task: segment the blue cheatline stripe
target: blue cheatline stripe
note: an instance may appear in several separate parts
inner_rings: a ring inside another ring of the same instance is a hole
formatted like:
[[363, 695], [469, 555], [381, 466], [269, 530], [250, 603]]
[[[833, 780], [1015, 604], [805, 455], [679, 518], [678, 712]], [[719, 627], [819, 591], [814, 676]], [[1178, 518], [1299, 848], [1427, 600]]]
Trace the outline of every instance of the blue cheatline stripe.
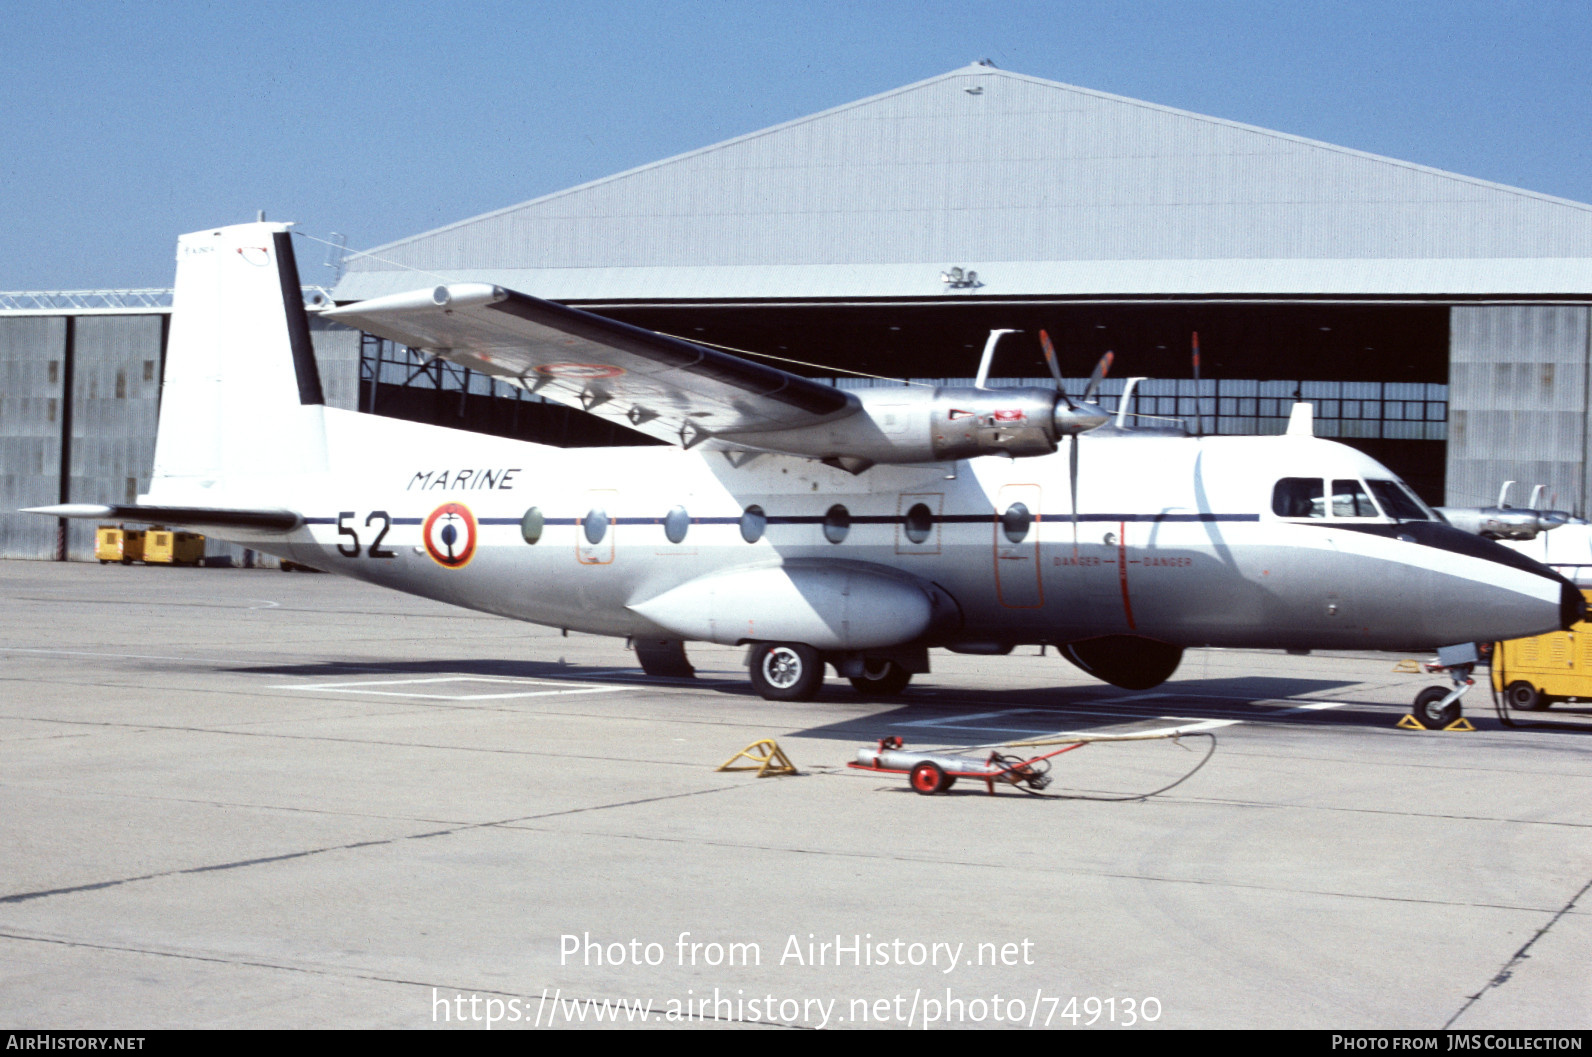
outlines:
[[[1076, 519], [1081, 522], [1187, 523], [1243, 523], [1260, 521], [1260, 514], [1178, 513], [1079, 513]], [[940, 515], [930, 517], [932, 524], [987, 524], [1001, 521], [1001, 512]], [[764, 515], [768, 525], [820, 525], [827, 521], [827, 515]], [[904, 515], [851, 515], [850, 525], [905, 524], [909, 519]], [[609, 517], [608, 523], [615, 526], [662, 525], [664, 517]], [[691, 525], [738, 525], [742, 519], [738, 516], [694, 517], [689, 520]], [[479, 517], [477, 523], [484, 526], [519, 526], [523, 519], [518, 517]], [[543, 517], [545, 526], [574, 526], [583, 524], [585, 518], [567, 518]], [[1071, 522], [1072, 516], [1066, 513], [1054, 513], [1046, 517], [1035, 517], [1036, 522]], [[338, 519], [326, 517], [304, 517], [305, 525], [334, 525]], [[393, 525], [421, 525], [424, 519], [416, 517], [393, 517]], [[1548, 563], [1578, 567], [1589, 567], [1570, 563]]]

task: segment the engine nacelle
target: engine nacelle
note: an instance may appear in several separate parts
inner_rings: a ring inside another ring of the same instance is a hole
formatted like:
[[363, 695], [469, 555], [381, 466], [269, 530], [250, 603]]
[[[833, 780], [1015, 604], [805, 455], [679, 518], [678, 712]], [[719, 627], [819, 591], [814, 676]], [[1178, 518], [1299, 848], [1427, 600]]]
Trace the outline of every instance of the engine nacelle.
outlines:
[[990, 455], [1020, 457], [1047, 455], [1056, 452], [1060, 438], [1078, 434], [1104, 424], [1110, 417], [1095, 404], [1073, 403], [1055, 389], [1028, 387], [985, 389], [966, 387], [891, 387], [851, 392], [856, 410], [825, 423], [794, 430], [715, 435], [716, 443], [831, 460], [856, 473], [874, 464], [901, 464], [944, 461]]
[[1507, 507], [1471, 508], [1439, 507], [1437, 510], [1448, 523], [1458, 529], [1492, 539], [1531, 540], [1539, 534], [1570, 522], [1573, 517], [1566, 512]]

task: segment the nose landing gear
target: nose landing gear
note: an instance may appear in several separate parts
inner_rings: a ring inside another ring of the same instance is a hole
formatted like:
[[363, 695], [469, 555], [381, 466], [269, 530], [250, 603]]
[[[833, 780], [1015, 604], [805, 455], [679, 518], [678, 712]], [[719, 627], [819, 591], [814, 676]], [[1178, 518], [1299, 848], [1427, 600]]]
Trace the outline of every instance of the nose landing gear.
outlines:
[[1438, 663], [1423, 665], [1428, 672], [1449, 674], [1454, 689], [1438, 686], [1425, 688], [1416, 695], [1412, 709], [1412, 716], [1423, 727], [1429, 730], [1442, 730], [1459, 721], [1462, 714], [1460, 699], [1474, 684], [1472, 673], [1480, 658], [1474, 643], [1441, 648], [1438, 652]]

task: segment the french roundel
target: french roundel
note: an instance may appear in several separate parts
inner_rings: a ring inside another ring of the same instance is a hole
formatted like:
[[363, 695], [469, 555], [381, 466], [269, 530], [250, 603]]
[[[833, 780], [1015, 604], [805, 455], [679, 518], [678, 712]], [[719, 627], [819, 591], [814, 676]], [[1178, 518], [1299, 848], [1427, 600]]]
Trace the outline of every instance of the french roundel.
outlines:
[[422, 531], [424, 546], [432, 559], [447, 568], [461, 568], [472, 559], [476, 545], [478, 529], [476, 519], [470, 510], [462, 504], [450, 502], [438, 507], [424, 521]]

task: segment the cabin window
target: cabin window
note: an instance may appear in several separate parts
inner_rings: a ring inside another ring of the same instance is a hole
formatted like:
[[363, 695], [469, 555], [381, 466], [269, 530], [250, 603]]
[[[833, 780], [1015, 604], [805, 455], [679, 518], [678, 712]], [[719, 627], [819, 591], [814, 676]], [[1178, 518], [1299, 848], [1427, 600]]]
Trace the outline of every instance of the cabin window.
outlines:
[[929, 538], [933, 530], [933, 515], [929, 507], [921, 503], [911, 506], [906, 515], [904, 525], [904, 532], [910, 542], [914, 544], [922, 544]]
[[1381, 516], [1379, 511], [1356, 479], [1334, 479], [1332, 483], [1332, 496], [1331, 505], [1333, 518], [1373, 518]]
[[1280, 517], [1299, 518], [1323, 518], [1327, 515], [1324, 500], [1323, 480], [1318, 478], [1289, 477], [1279, 480], [1274, 489], [1272, 504], [1273, 513]]
[[521, 520], [520, 526], [523, 538], [527, 544], [533, 545], [537, 543], [543, 534], [545, 523], [544, 515], [538, 507], [533, 506], [527, 510]]
[[1434, 520], [1431, 511], [1401, 483], [1396, 481], [1368, 479], [1367, 484], [1388, 516], [1398, 521], [1425, 521]]
[[1034, 519], [1031, 513], [1024, 503], [1018, 502], [1012, 504], [1001, 517], [1002, 528], [1007, 539], [1014, 544], [1021, 543], [1027, 536]]
[[847, 508], [843, 505], [836, 504], [827, 510], [823, 523], [823, 535], [832, 544], [840, 544], [848, 535], [851, 524], [851, 517]]
[[589, 543], [593, 545], [599, 544], [605, 536], [609, 525], [609, 519], [605, 511], [600, 508], [593, 508], [583, 519], [582, 524], [585, 536]]
[[755, 504], [746, 508], [740, 520], [740, 531], [743, 538], [747, 543], [755, 543], [762, 537], [767, 525], [767, 517], [762, 508]]
[[676, 506], [670, 510], [663, 520], [665, 534], [669, 542], [676, 544], [683, 542], [689, 529], [690, 523], [690, 516], [683, 506]]

